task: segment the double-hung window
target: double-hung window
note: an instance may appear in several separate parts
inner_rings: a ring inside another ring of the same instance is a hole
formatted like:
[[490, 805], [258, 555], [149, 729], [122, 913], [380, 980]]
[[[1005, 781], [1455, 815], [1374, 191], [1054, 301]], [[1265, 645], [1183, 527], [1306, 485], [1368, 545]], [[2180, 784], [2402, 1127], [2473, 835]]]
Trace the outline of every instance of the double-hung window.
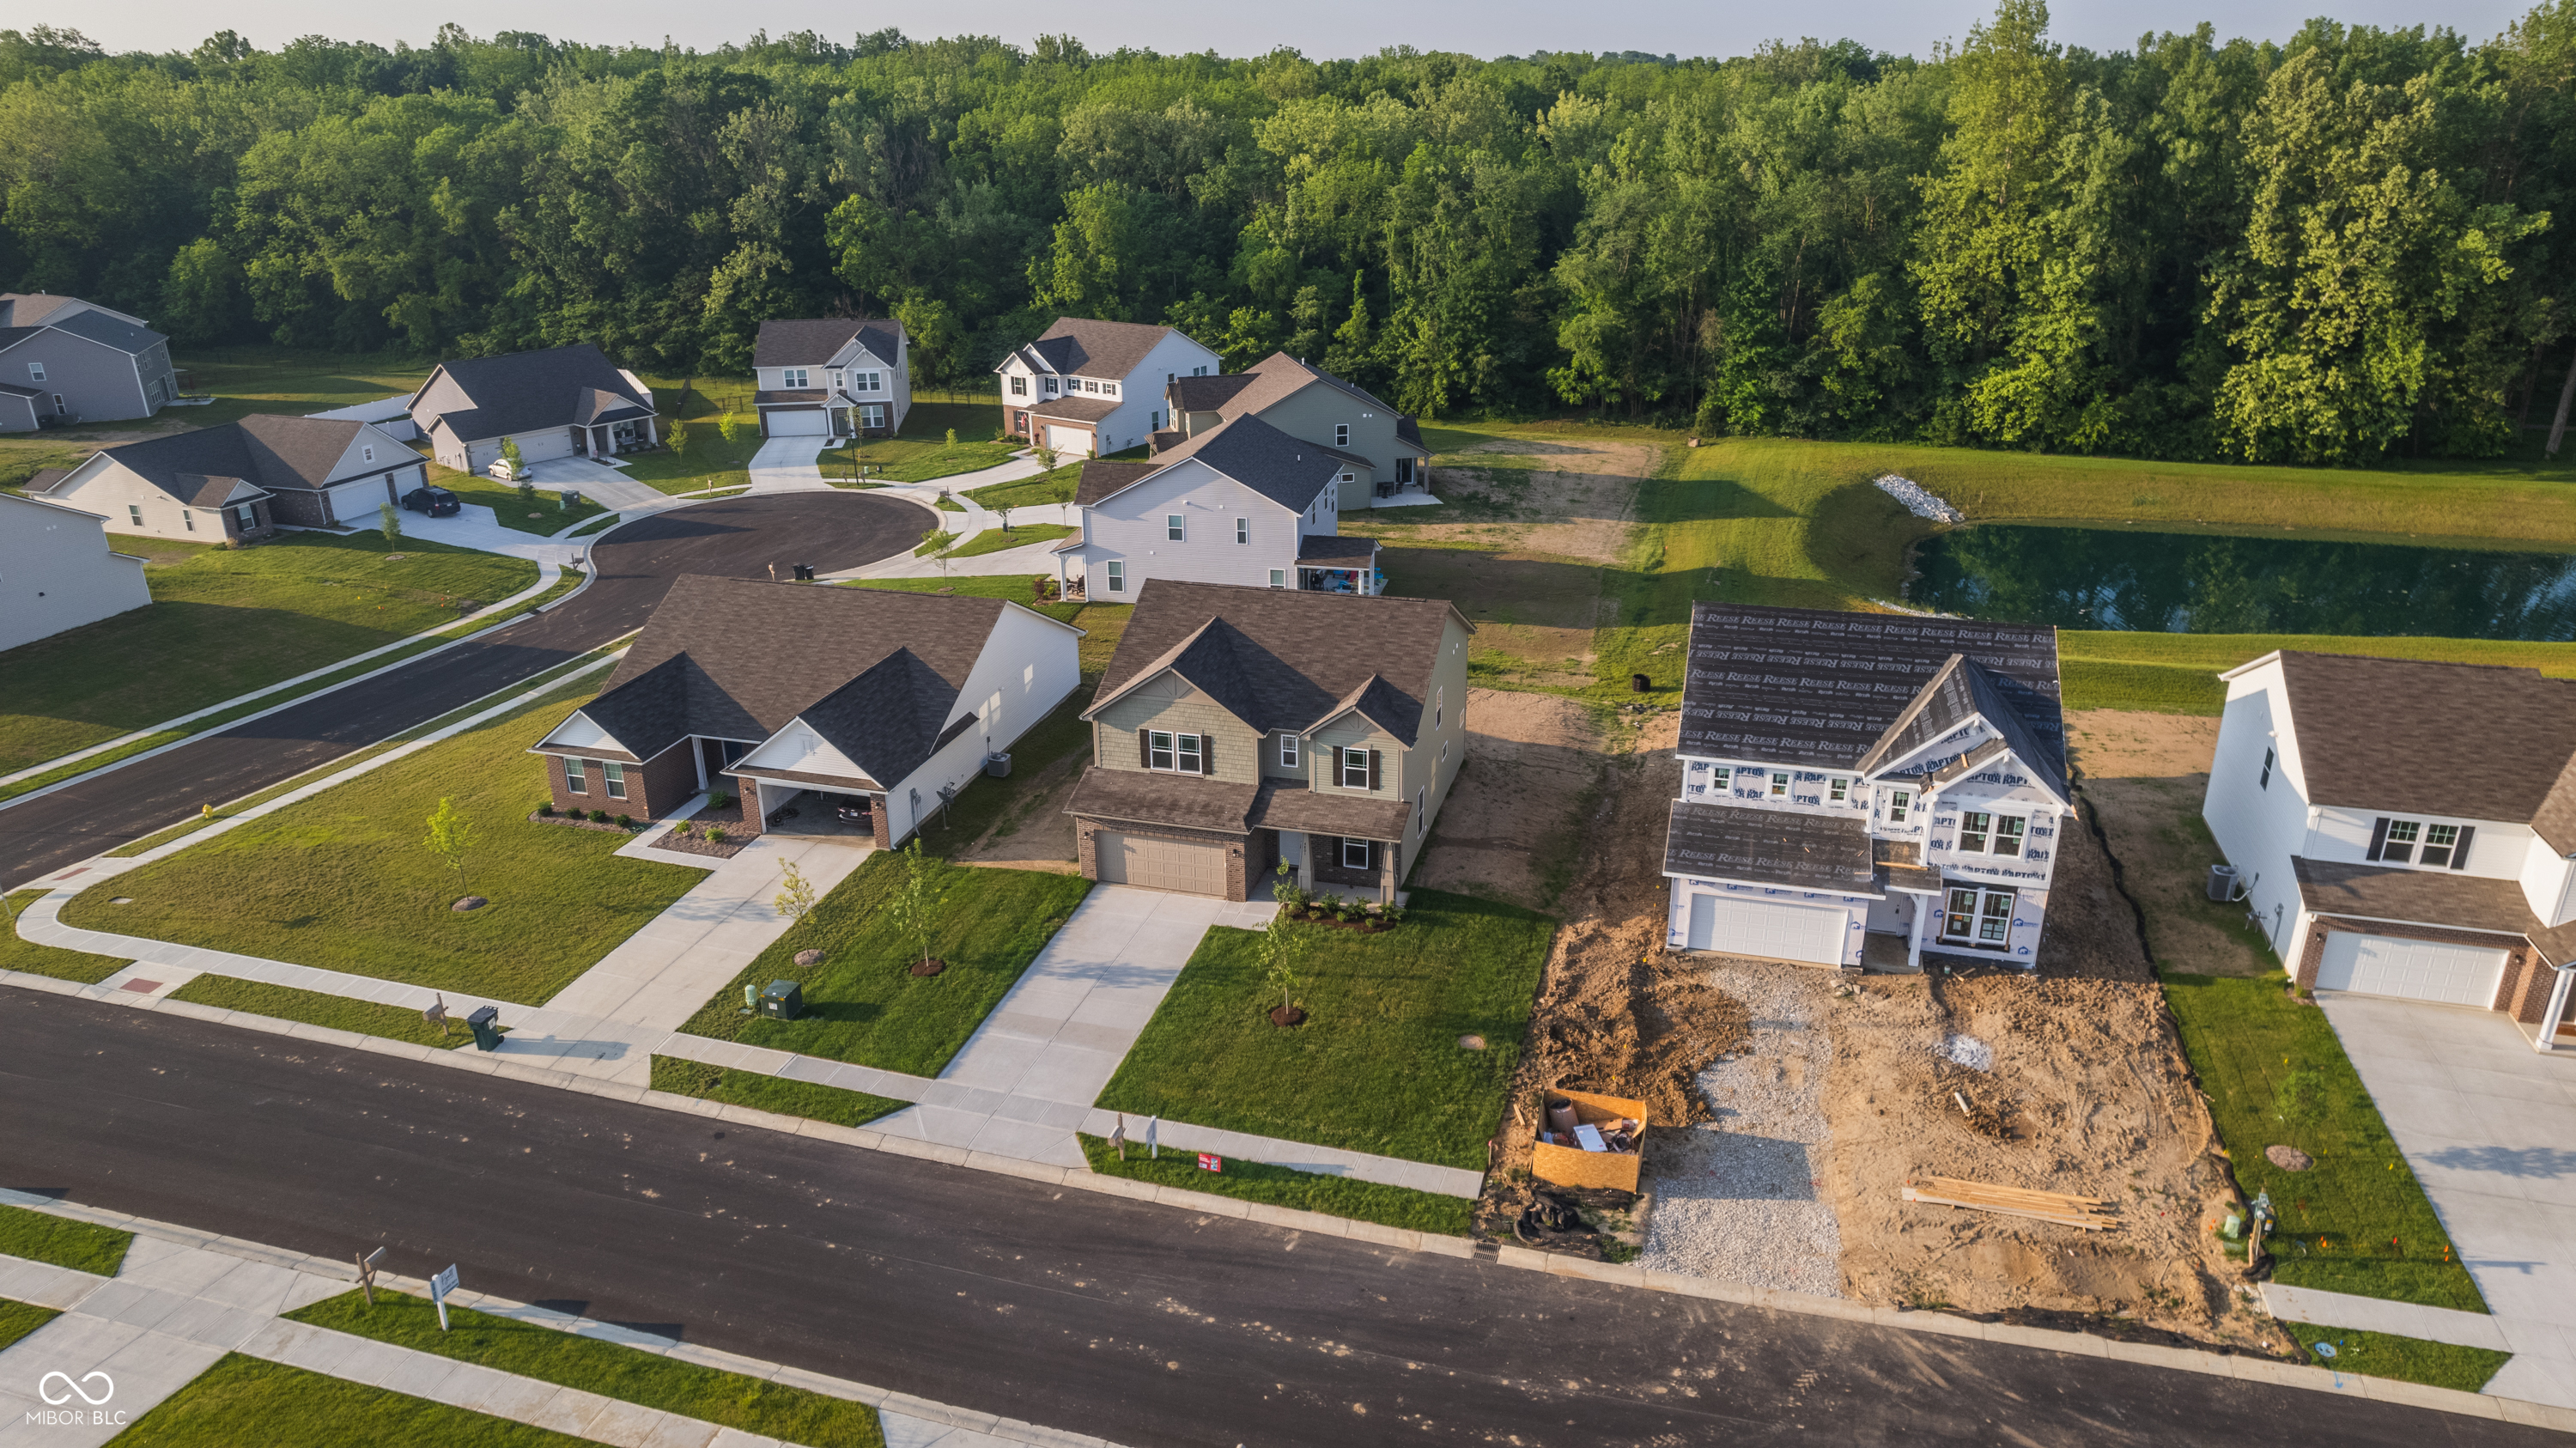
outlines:
[[1944, 941], [1966, 944], [1981, 949], [2008, 950], [2015, 896], [2011, 889], [1952, 887], [1947, 892], [1947, 910], [1941, 915], [1940, 936]]
[[138, 505], [128, 505], [128, 511], [131, 525], [140, 528], [143, 524], [142, 511]]
[[585, 761], [574, 757], [564, 757], [562, 761], [567, 791], [572, 794], [584, 794], [588, 793], [585, 767]]
[[28, 365], [30, 380], [36, 382], [43, 382], [47, 379], [44, 364], [31, 361]]
[[1186, 520], [1183, 514], [1165, 515], [1167, 541], [1184, 541]]
[[787, 389], [803, 389], [808, 387], [809, 370], [802, 368], [782, 369], [783, 387]]
[[601, 771], [607, 796], [612, 799], [624, 800], [627, 795], [622, 764], [614, 761], [603, 762]]
[[1286, 570], [1282, 569], [1268, 569], [1269, 587], [1276, 589], [1284, 589], [1286, 585]]
[[2275, 749], [2266, 747], [2258, 783], [2258, 788], [2267, 790], [2269, 781], [2276, 759]]
[[1784, 798], [1789, 795], [1790, 775], [1786, 772], [1773, 772], [1770, 777], [1768, 794], [1773, 798]]
[[1124, 592], [1125, 572], [1123, 562], [1111, 561], [1105, 564], [1107, 576], [1107, 590], [1112, 594]]
[[1445, 686], [1435, 691], [1434, 729], [1441, 728], [1445, 710]]
[[1053, 396], [1057, 393], [1059, 384], [1056, 378], [1050, 377], [1043, 380], [1043, 393], [1047, 396]]
[[1098, 385], [1096, 390], [1105, 396], [1114, 397], [1119, 395], [1119, 388], [1116, 382], [1107, 382]]
[[1831, 803], [1839, 804], [1848, 802], [1851, 780], [1837, 777], [1829, 779], [1828, 788], [1828, 798]]
[[236, 515], [239, 528], [245, 531], [253, 531], [258, 527], [255, 505], [251, 503], [237, 504]]
[[844, 375], [842, 371], [835, 369], [828, 372], [827, 377], [828, 386], [833, 391], [837, 392], [844, 391]]
[[1363, 749], [1344, 748], [1339, 750], [1341, 784], [1346, 788], [1364, 791], [1370, 789], [1370, 751]]
[[852, 382], [854, 390], [861, 393], [872, 393], [882, 390], [883, 385], [882, 374], [875, 371], [860, 371], [852, 374]]
[[1202, 736], [1194, 733], [1184, 733], [1176, 736], [1177, 752], [1177, 768], [1179, 772], [1193, 774], [1205, 774]]
[[1177, 769], [1176, 758], [1175, 737], [1172, 733], [1164, 731], [1147, 731], [1146, 768], [1155, 771], [1173, 771]]
[[1234, 522], [1235, 539], [1238, 545], [1249, 545], [1249, 518], [1236, 518]]
[[2464, 870], [2474, 835], [2473, 827], [2400, 819], [2380, 819], [2375, 826], [2368, 858], [2375, 861], [2456, 870]]
[[2381, 860], [2402, 863], [2409, 862], [2422, 836], [2423, 826], [2419, 820], [2391, 820], [2388, 824], [2380, 855]]
[[1147, 770], [1200, 775], [1208, 774], [1209, 749], [1207, 737], [1196, 733], [1176, 733], [1167, 731], [1149, 730], [1143, 732], [1143, 761]]
[[375, 459], [375, 454], [372, 445], [364, 445], [362, 449], [362, 462], [366, 464], [372, 464]]
[[1348, 424], [1336, 424], [1334, 428], [1334, 447], [1348, 447], [1350, 434], [1350, 428]]
[[1010, 377], [1010, 391], [1013, 396], [1027, 396], [1027, 380], [1025, 376], [1015, 374]]
[[1354, 870], [1366, 870], [1373, 867], [1373, 842], [1345, 837], [1341, 841], [1342, 864], [1344, 868]]
[[2023, 850], [2026, 821], [2023, 817], [1997, 816], [1995, 823], [1995, 830], [1990, 849], [1991, 853], [1997, 856], [2019, 857]]
[[1985, 853], [1994, 818], [1990, 813], [1962, 811], [1955, 848], [1960, 853]]
[[1278, 761], [1281, 768], [1294, 770], [1299, 767], [1300, 761], [1299, 737], [1292, 733], [1282, 733], [1278, 740]]
[[1911, 792], [1904, 790], [1891, 791], [1888, 800], [1888, 819], [1891, 824], [1904, 824], [1909, 819], [1911, 804]]
[[1427, 814], [1427, 786], [1418, 787], [1414, 813], [1414, 834], [1418, 840], [1424, 832]]

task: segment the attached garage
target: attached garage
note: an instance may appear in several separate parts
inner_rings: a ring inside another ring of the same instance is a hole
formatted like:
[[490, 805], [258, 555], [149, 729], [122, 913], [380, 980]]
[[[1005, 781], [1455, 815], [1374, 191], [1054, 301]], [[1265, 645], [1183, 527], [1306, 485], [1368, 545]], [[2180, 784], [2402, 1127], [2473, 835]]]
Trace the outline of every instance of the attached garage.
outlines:
[[2338, 930], [2328, 933], [2314, 984], [2316, 988], [2482, 1008], [2493, 1007], [2509, 957], [2508, 950]]
[[1694, 891], [1689, 896], [1686, 940], [1689, 949], [1787, 960], [1823, 966], [1841, 966], [1853, 937], [1850, 912], [1841, 907], [1812, 905], [1769, 899], [1744, 898]]
[[798, 409], [770, 409], [763, 412], [767, 436], [827, 435], [829, 431], [828, 414], [821, 408], [802, 408]]
[[394, 475], [394, 488], [389, 492], [385, 476], [380, 475], [333, 486], [326, 490], [330, 520], [345, 527], [367, 527], [375, 525], [381, 507], [389, 502], [399, 504], [399, 494], [420, 487], [425, 471], [417, 466], [400, 469]]
[[1046, 429], [1048, 445], [1063, 454], [1089, 456], [1094, 452], [1095, 436], [1092, 430], [1050, 425]]
[[1097, 878], [1103, 883], [1124, 884], [1153, 889], [1222, 897], [1227, 896], [1227, 853], [1223, 844], [1163, 838], [1102, 829], [1094, 837]]

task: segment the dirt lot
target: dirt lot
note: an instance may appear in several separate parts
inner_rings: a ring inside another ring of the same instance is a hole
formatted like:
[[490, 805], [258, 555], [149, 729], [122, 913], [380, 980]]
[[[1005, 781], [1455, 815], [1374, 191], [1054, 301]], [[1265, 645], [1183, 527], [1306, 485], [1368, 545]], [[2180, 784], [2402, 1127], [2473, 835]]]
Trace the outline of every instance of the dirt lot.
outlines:
[[1429, 850], [1410, 883], [1428, 888], [1486, 896], [1544, 910], [1567, 883], [1579, 834], [1575, 814], [1604, 769], [1602, 709], [1560, 696], [1473, 688], [1468, 692], [1465, 719], [1468, 735], [1464, 761], [1436, 823]]
[[2280, 969], [2258, 932], [2247, 926], [2243, 907], [2211, 903], [2205, 893], [2207, 868], [2222, 858], [2200, 817], [2219, 722], [2215, 718], [2107, 710], [2070, 712], [2068, 722], [2082, 791], [2123, 867], [2122, 882], [2146, 913], [2149, 944], [2162, 968], [2196, 974], [2259, 976]]

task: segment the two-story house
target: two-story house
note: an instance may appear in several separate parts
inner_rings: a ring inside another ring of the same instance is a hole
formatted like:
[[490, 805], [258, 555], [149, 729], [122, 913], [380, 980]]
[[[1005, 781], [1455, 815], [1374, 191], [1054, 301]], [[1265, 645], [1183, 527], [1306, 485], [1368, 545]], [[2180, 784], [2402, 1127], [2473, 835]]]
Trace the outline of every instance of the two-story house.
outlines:
[[2037, 963], [2058, 840], [2073, 825], [2054, 629], [1941, 618], [1695, 603], [1679, 740], [1682, 792], [1670, 810], [1664, 872], [1670, 883], [1669, 946], [1832, 967], [1918, 971], [1926, 953], [2029, 968]]
[[137, 318], [76, 298], [51, 294], [0, 293], [0, 432], [26, 430], [84, 420], [92, 422], [150, 417], [179, 396], [166, 338]]
[[877, 437], [897, 433], [910, 407], [907, 334], [899, 320], [793, 319], [762, 322], [754, 349], [755, 401], [764, 437], [805, 435]]
[[1353, 470], [1341, 480], [1340, 508], [1346, 512], [1428, 496], [1428, 455], [1414, 417], [1400, 413], [1360, 387], [1283, 353], [1276, 353], [1245, 373], [1174, 377], [1166, 388], [1171, 426], [1156, 436], [1157, 451], [1184, 446], [1197, 435], [1251, 415], [1303, 440], [1331, 446], [1353, 458]]
[[[2504, 1012], [2542, 1049], [2576, 1045], [2567, 1017], [2570, 974], [2576, 972], [2576, 684], [2529, 669], [2280, 651], [2223, 673], [2228, 691], [2203, 811], [2252, 916], [2301, 988], [2368, 994]], [[2462, 748], [2463, 725], [2476, 733], [2475, 748]]]
[[1146, 444], [1166, 424], [1163, 391], [1177, 377], [1210, 375], [1223, 369], [1217, 354], [1171, 327], [1062, 317], [1037, 340], [1016, 349], [997, 366], [1006, 431], [1035, 445], [1046, 445], [1067, 456], [1101, 457]]
[[586, 343], [500, 356], [441, 363], [410, 399], [406, 410], [439, 463], [461, 472], [482, 474], [501, 458], [504, 441], [516, 441], [523, 462], [530, 464], [570, 456], [605, 457], [659, 443], [653, 392], [634, 372], [614, 366], [597, 347]]
[[99, 516], [35, 498], [0, 493], [0, 652], [152, 604], [144, 559], [110, 549]]
[[1091, 459], [1083, 465], [1076, 488], [1080, 530], [1054, 549], [1060, 585], [1079, 577], [1094, 601], [1126, 602], [1138, 597], [1146, 581], [1155, 578], [1373, 596], [1383, 588], [1375, 538], [1338, 536], [1340, 481], [1364, 463], [1353, 455], [1296, 438], [1252, 416], [1212, 429], [1148, 462]]
[[1091, 879], [1244, 900], [1266, 889], [1275, 866], [1287, 862], [1302, 885], [1387, 901], [1421, 852], [1464, 757], [1469, 621], [1448, 601], [1334, 595], [1156, 579], [1144, 587], [1085, 719], [1095, 730], [1094, 762], [1079, 781], [1067, 811], [1076, 821], [1080, 871]]
[[194, 542], [257, 541], [281, 526], [372, 529], [378, 526], [382, 507], [425, 482], [426, 466], [414, 450], [369, 422], [260, 414], [226, 425], [138, 441], [98, 452], [42, 487], [42, 497], [101, 517], [107, 531]]

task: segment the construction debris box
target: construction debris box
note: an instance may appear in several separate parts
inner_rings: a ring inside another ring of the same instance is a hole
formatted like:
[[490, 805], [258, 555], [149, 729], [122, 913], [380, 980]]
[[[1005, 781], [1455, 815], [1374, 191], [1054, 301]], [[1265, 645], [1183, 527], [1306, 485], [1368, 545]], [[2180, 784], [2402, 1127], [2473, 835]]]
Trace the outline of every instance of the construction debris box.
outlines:
[[[1531, 1169], [1537, 1180], [1567, 1187], [1615, 1189], [1635, 1193], [1638, 1189], [1642, 1151], [1588, 1151], [1559, 1134], [1560, 1145], [1542, 1139], [1534, 1142]], [[1647, 1121], [1645, 1102], [1571, 1090], [1541, 1091], [1539, 1101], [1539, 1132], [1550, 1130], [1551, 1108], [1571, 1105], [1577, 1125], [1592, 1126], [1606, 1134], [1613, 1124], [1623, 1120], [1635, 1122], [1640, 1146]]]

